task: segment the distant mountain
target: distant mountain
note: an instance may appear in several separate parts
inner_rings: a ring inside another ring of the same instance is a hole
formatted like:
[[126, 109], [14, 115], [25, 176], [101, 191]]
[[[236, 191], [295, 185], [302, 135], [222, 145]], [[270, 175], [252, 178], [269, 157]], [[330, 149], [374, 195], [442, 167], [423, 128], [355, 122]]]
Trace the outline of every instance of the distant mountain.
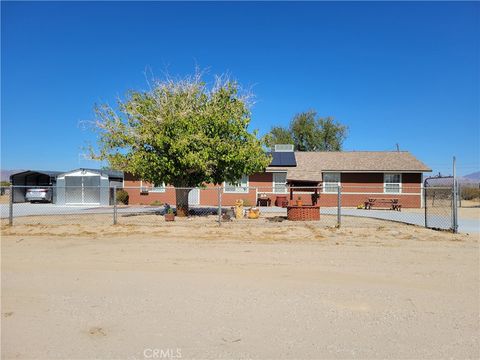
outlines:
[[464, 179], [476, 182], [480, 182], [480, 171], [479, 171], [463, 176]]
[[11, 173], [12, 174], [17, 173], [25, 170], [19, 169], [7, 170], [1, 169], [0, 172], [0, 181], [9, 181]]

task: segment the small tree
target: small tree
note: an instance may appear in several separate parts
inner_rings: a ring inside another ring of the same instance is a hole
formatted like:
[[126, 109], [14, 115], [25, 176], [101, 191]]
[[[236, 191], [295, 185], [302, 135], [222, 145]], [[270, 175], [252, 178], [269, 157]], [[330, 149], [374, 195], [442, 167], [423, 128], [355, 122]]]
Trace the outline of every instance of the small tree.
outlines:
[[291, 121], [288, 128], [274, 126], [266, 137], [267, 146], [272, 147], [276, 144], [293, 144], [296, 151], [340, 151], [347, 134], [347, 127], [335, 121], [331, 117], [323, 118], [318, 117], [316, 111], [307, 111], [296, 115]]
[[201, 186], [206, 183], [220, 184], [225, 181], [236, 183], [243, 175], [265, 170], [270, 160], [263, 150], [263, 142], [257, 138], [256, 132], [249, 132], [250, 112], [247, 104], [248, 96], [240, 94], [238, 84], [222, 76], [217, 78], [213, 86], [209, 88], [200, 76], [198, 72], [194, 76], [179, 80], [168, 79], [156, 82], [150, 91], [130, 91], [125, 101], [118, 100], [118, 110], [106, 105], [96, 106], [97, 119], [95, 127], [99, 134], [99, 144], [98, 151], [91, 150], [94, 158], [108, 161], [111, 167], [129, 172], [153, 184], [169, 184], [176, 187], [177, 214], [184, 215], [188, 214], [188, 198], [189, 188]]

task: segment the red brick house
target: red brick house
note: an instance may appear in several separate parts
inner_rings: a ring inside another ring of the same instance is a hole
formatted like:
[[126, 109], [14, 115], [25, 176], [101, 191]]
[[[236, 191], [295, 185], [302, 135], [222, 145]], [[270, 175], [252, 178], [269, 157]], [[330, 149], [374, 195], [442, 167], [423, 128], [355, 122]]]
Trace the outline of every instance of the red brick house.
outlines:
[[[269, 198], [272, 206], [279, 195], [292, 201], [301, 196], [303, 204], [311, 204], [313, 193], [318, 192], [318, 205], [326, 207], [337, 207], [337, 187], [341, 186], [342, 206], [353, 207], [363, 203], [368, 197], [383, 198], [398, 198], [403, 207], [422, 208], [423, 190], [422, 174], [432, 170], [408, 152], [353, 151], [349, 152], [294, 152], [284, 148], [283, 151], [274, 151], [272, 164], [263, 172], [245, 176], [236, 185], [225, 183], [221, 191], [222, 205], [226, 206], [233, 205], [237, 199], [242, 199], [249, 205], [255, 205], [259, 198]], [[130, 197], [130, 204], [175, 203], [175, 190], [169, 187], [152, 185], [125, 174], [124, 186]], [[213, 206], [218, 205], [218, 188], [208, 183], [204, 188], [191, 190], [189, 200], [190, 205]]]

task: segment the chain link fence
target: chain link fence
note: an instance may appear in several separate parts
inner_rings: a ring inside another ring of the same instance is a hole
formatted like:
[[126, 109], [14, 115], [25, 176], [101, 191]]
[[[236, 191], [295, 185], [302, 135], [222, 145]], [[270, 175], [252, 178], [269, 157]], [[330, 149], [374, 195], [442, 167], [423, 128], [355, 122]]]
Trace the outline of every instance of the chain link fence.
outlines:
[[454, 198], [454, 177], [433, 177], [425, 179], [424, 184], [425, 223], [425, 227], [444, 230], [449, 229], [453, 230], [457, 228], [454, 210], [456, 206]]
[[210, 186], [202, 188], [148, 187], [62, 186], [13, 186], [0, 188], [2, 225], [31, 224], [35, 225], [50, 224], [86, 224], [94, 226], [98, 224], [122, 224], [154, 226], [171, 218], [192, 220], [199, 219], [220, 225], [226, 222], [251, 221], [269, 221], [308, 220], [321, 227], [341, 226], [345, 223], [356, 224], [350, 220], [355, 219], [360, 226], [363, 218], [399, 222], [438, 229], [455, 230], [454, 218], [453, 185], [428, 180], [423, 184], [360, 184], [356, 185], [328, 184], [321, 186], [282, 186], [277, 188], [256, 186], [238, 187], [224, 187]]

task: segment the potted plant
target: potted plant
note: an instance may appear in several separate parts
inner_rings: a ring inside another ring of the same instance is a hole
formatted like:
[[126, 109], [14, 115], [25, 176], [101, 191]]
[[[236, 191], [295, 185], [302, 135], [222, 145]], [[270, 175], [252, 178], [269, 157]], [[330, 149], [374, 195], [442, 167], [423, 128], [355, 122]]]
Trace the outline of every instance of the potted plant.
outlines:
[[297, 200], [296, 201], [296, 205], [298, 206], [302, 206], [302, 200], [301, 196], [298, 196]]
[[168, 209], [164, 216], [165, 216], [165, 221], [174, 221], [175, 219], [175, 214], [173, 209], [172, 208], [168, 208]]

